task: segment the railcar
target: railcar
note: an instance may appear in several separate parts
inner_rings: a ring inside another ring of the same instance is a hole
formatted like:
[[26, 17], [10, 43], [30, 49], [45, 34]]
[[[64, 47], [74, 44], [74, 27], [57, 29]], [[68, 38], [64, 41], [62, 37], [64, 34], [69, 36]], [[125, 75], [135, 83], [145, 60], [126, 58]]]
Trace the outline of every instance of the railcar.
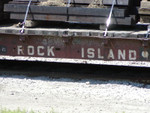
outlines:
[[[0, 3], [0, 60], [9, 60], [32, 61], [50, 62], [69, 63], [89, 64], [106, 65], [127, 66], [146, 67], [150, 67], [150, 42], [149, 33], [150, 29], [149, 25], [150, 21], [150, 0], [83, 0], [1, 0]], [[27, 23], [32, 24], [28, 27]]]

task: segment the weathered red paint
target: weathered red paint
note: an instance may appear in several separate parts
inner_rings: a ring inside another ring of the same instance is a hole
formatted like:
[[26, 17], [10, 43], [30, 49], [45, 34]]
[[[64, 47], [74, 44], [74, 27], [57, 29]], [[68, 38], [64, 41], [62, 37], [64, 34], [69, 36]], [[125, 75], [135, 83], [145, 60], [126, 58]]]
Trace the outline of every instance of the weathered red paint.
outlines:
[[128, 39], [122, 38], [110, 38], [86, 37], [58, 37], [44, 36], [40, 36], [14, 35], [10, 34], [12, 35], [1, 34], [0, 37], [0, 55], [5, 56], [18, 56], [31, 57], [52, 58], [81, 59], [95, 60], [110, 61], [144, 61], [149, 62], [150, 60], [150, 41], [149, 39], [145, 39], [139, 38], [140, 39], [130, 38], [126, 38]]

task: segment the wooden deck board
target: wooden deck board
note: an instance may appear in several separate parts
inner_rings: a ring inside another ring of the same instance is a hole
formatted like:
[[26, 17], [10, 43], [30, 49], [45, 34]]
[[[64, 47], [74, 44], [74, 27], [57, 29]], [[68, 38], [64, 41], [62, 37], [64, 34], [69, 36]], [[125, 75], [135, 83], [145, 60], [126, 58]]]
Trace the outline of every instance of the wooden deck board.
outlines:
[[[82, 29], [71, 29], [65, 28], [67, 29], [63, 28], [64, 29], [58, 28], [40, 28], [42, 27], [38, 28], [37, 27], [35, 28], [25, 28], [25, 33], [23, 34], [30, 35], [39, 35], [46, 36], [44, 35], [55, 36], [62, 36], [67, 32], [69, 36], [75, 36], [73, 37], [80, 36], [84, 36], [89, 37], [87, 36], [92, 37], [90, 36], [96, 37], [103, 36], [104, 30], [94, 30], [90, 29], [92, 30]], [[138, 30], [132, 29], [134, 30], [109, 30], [108, 32], [108, 36], [114, 37], [127, 38], [125, 39], [130, 38], [145, 37], [146, 33], [147, 33], [146, 30], [142, 31], [143, 30]], [[9, 34], [7, 33], [18, 35], [16, 34], [20, 35], [20, 29], [22, 28], [17, 28], [13, 26], [7, 25], [3, 25], [5, 26], [0, 26], [0, 33], [5, 34]]]
[[[108, 17], [108, 16], [110, 12], [110, 8], [78, 8], [70, 7], [68, 11], [68, 14], [71, 15], [87, 16], [91, 16], [104, 17]], [[126, 15], [126, 9], [114, 9], [112, 16], [115, 17], [125, 17]]]
[[[66, 21], [75, 22], [82, 23], [97, 24], [105, 24], [107, 18], [103, 17], [95, 17], [79, 16], [69, 16], [69, 19], [67, 16], [61, 15], [50, 15], [34, 14], [29, 14], [28, 17], [29, 20], [36, 20], [51, 21]], [[112, 18], [111, 24], [120, 25], [133, 25], [136, 23], [134, 23], [132, 18], [130, 17], [126, 17], [124, 18]], [[13, 19], [24, 19], [25, 14], [23, 14], [11, 13], [10, 16], [11, 14], [10, 18]]]
[[[67, 21], [67, 16], [61, 15], [49, 15], [35, 14], [29, 14], [27, 18], [29, 20], [35, 20], [48, 21]], [[22, 19], [23, 21], [25, 14], [23, 14], [11, 13], [10, 16], [11, 19]]]
[[[103, 17], [96, 17], [92, 18], [94, 17], [90, 17], [76, 16], [70, 16], [69, 19], [69, 21], [77, 22], [86, 23], [103, 24], [107, 23], [106, 22], [107, 18]], [[133, 21], [131, 17], [126, 17], [124, 18], [112, 18], [111, 20], [111, 24], [116, 25], [134, 25], [135, 23]]]
[[[110, 8], [86, 8], [72, 7], [68, 8], [68, 14], [67, 11], [67, 7], [62, 7], [46, 6], [41, 6], [31, 5], [30, 8], [29, 13], [36, 14], [53, 14], [58, 15], [56, 14], [65, 15], [69, 15], [86, 16], [91, 16], [104, 17], [108, 17], [110, 10]], [[4, 8], [4, 11], [7, 12], [21, 13], [25, 13], [26, 11], [27, 5], [6, 4]], [[118, 8], [114, 9], [112, 16], [115, 17], [125, 17], [126, 15], [126, 11], [127, 13], [126, 9], [116, 9]]]
[[[38, 14], [36, 13], [41, 14], [67, 14], [67, 7], [61, 7], [49, 6], [51, 7], [47, 6], [41, 6], [31, 5], [29, 11], [29, 13], [34, 13]], [[7, 12], [23, 13], [27, 12], [26, 11], [27, 5], [19, 4], [15, 5], [17, 4], [6, 4], [4, 7], [4, 11]]]

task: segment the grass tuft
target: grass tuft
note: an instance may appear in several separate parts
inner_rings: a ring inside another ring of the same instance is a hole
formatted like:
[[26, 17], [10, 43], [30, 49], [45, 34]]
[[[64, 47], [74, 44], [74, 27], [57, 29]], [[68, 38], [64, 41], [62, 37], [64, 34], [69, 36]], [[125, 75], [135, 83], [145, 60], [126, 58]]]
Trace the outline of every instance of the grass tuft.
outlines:
[[[35, 112], [31, 110], [31, 111], [24, 110], [20, 110], [19, 108], [16, 110], [12, 110], [4, 108], [5, 109], [1, 109], [0, 112], [1, 113], [42, 113], [40, 112]], [[49, 113], [57, 113], [52, 109], [50, 112], [46, 112]]]
[[19, 108], [16, 110], [10, 110], [5, 108], [5, 109], [0, 110], [0, 113], [28, 113], [24, 110], [20, 110]]

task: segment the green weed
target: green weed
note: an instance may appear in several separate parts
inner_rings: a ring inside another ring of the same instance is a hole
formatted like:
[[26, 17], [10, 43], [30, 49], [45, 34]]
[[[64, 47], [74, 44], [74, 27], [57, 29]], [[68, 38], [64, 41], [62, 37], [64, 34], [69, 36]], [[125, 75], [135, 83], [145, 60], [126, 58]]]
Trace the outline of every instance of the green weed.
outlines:
[[[36, 112], [31, 110], [31, 111], [24, 110], [20, 110], [19, 108], [16, 110], [12, 110], [4, 108], [5, 109], [0, 109], [0, 113], [42, 113], [40, 112]], [[46, 113], [57, 113], [53, 110], [54, 109], [50, 110], [51, 111]]]

